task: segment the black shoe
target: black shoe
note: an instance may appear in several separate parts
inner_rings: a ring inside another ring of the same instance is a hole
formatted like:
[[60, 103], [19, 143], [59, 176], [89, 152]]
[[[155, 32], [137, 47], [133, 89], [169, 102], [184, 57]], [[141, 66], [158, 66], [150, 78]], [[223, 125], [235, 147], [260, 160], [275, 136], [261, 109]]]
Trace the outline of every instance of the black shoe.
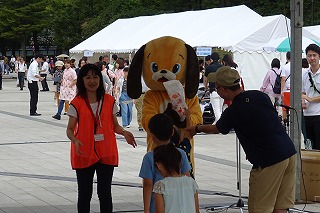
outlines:
[[23, 90], [23, 88], [20, 88], [20, 90]]
[[145, 130], [142, 128], [138, 128], [139, 131], [143, 132]]
[[57, 120], [61, 120], [61, 116], [58, 114], [55, 115], [51, 117], [55, 119]]
[[65, 111], [63, 115], [67, 115], [67, 111], [66, 113]]
[[36, 112], [34, 113], [30, 113], [30, 116], [41, 116], [41, 114]]

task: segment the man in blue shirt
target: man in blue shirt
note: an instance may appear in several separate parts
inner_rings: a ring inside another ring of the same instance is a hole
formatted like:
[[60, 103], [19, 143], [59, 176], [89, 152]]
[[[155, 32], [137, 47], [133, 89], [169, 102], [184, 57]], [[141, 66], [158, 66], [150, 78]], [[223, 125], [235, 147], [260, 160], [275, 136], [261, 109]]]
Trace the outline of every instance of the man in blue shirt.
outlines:
[[237, 71], [227, 66], [219, 68], [215, 73], [208, 74], [208, 81], [215, 83], [216, 90], [220, 97], [226, 100], [231, 100], [232, 104], [222, 114], [216, 125], [198, 125], [188, 129], [192, 135], [201, 132], [216, 134], [220, 133], [228, 134], [233, 127], [246, 154], [247, 159], [253, 166], [250, 173], [249, 186], [249, 197], [248, 202], [249, 212], [270, 212], [285, 213], [286, 209], [294, 207], [295, 195], [296, 151], [294, 145], [282, 126], [277, 113], [268, 96], [260, 91], [244, 91], [240, 85], [240, 77]]

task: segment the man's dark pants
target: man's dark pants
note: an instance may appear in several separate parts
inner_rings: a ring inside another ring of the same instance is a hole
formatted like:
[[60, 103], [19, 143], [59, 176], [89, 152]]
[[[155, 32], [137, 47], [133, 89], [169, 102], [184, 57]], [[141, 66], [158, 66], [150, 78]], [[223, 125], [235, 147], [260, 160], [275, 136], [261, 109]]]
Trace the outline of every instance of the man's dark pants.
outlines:
[[0, 90], [2, 90], [2, 73], [0, 71]]
[[28, 82], [28, 87], [30, 94], [30, 114], [32, 114], [36, 113], [37, 109], [38, 97], [38, 89], [39, 91], [38, 85], [38, 81], [32, 81], [32, 83]]
[[312, 142], [312, 148], [315, 149], [320, 150], [320, 115], [316, 115], [318, 116], [304, 116], [305, 120], [306, 132], [307, 138], [311, 140]]
[[24, 80], [25, 74], [24, 72], [18, 72], [18, 76], [19, 84], [20, 89], [23, 89], [24, 84]]
[[41, 82], [42, 86], [42, 90], [45, 91], [49, 91], [49, 88], [46, 80], [47, 76], [47, 74], [40, 74], [41, 77], [45, 77], [44, 78]]

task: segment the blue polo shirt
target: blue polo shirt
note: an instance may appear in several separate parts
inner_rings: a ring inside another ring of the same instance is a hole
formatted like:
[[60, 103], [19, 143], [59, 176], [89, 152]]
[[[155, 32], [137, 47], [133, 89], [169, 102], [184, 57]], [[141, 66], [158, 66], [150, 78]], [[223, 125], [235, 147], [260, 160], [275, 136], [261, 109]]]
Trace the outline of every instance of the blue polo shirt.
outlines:
[[235, 97], [231, 106], [222, 113], [221, 118], [217, 121], [216, 126], [220, 133], [227, 134], [233, 127], [245, 152], [249, 162], [253, 164], [253, 168], [257, 168], [259, 167], [264, 168], [273, 165], [290, 157], [296, 153], [294, 145], [292, 141], [286, 132], [281, 123], [277, 113], [268, 95], [259, 91], [244, 91]]

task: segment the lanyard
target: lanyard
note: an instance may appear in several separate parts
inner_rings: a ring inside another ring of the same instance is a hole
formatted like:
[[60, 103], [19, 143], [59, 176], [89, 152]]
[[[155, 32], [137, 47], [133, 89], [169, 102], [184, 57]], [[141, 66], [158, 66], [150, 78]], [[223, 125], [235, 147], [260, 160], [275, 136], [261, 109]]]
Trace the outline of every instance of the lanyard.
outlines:
[[87, 97], [85, 101], [87, 105], [87, 106], [90, 110], [91, 115], [94, 120], [94, 134], [96, 134], [97, 127], [99, 123], [99, 111], [100, 101], [98, 101], [98, 103], [95, 115], [94, 114], [89, 101]]

